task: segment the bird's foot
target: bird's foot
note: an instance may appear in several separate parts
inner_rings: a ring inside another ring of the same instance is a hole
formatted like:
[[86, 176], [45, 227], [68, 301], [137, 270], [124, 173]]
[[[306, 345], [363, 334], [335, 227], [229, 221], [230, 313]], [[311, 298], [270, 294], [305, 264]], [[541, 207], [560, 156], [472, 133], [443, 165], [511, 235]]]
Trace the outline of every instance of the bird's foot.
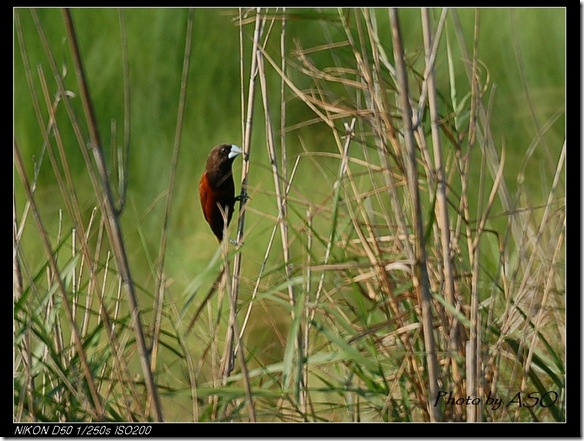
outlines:
[[235, 239], [229, 238], [228, 241], [238, 249], [243, 245], [243, 242], [237, 242]]
[[234, 198], [235, 201], [243, 202], [247, 202], [247, 200], [251, 199], [247, 194], [242, 192], [242, 193]]

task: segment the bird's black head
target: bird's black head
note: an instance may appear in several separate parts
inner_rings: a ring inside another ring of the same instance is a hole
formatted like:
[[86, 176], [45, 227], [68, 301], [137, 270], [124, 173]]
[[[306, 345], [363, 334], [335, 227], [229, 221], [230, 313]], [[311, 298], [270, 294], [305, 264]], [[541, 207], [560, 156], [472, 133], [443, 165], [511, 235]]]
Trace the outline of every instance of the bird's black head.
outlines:
[[241, 154], [242, 150], [237, 145], [221, 144], [212, 149], [207, 159], [206, 170], [209, 180], [216, 184], [218, 180], [224, 179], [225, 176], [231, 174], [231, 166], [235, 158]]

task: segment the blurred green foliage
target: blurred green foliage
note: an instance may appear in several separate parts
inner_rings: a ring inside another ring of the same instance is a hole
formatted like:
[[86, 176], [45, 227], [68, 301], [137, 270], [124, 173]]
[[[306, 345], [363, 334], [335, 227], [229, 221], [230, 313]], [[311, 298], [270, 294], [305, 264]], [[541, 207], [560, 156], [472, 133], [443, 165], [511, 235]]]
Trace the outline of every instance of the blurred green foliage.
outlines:
[[[120, 10], [107, 8], [79, 8], [72, 11], [106, 156], [111, 159], [122, 143], [125, 86], [130, 92], [130, 148], [128, 178], [128, 205], [122, 219], [128, 240], [141, 241], [138, 232], [146, 239], [144, 245], [154, 253], [157, 247], [164, 204], [155, 203], [167, 188], [176, 121], [188, 10], [179, 8], [123, 8], [123, 20], [127, 36], [129, 83], [124, 86]], [[555, 166], [564, 137], [565, 13], [561, 8], [526, 8], [512, 9], [488, 8], [480, 10], [478, 51], [481, 62], [481, 80], [489, 79], [496, 89], [492, 98], [491, 126], [496, 142], [505, 146], [507, 155], [506, 177], [508, 185], [514, 188], [518, 168], [526, 161], [526, 188], [533, 193], [535, 206], [546, 193], [541, 186], [543, 174], [548, 181]], [[213, 238], [208, 232], [198, 207], [197, 185], [208, 152], [216, 143], [242, 143], [241, 85], [247, 92], [252, 26], [245, 26], [243, 34], [245, 79], [240, 79], [240, 44], [236, 9], [212, 9], [196, 8], [194, 16], [193, 41], [185, 117], [171, 220], [170, 249], [176, 273], [186, 276], [212, 256]], [[32, 173], [38, 167], [38, 198], [41, 206], [56, 214], [60, 204], [52, 169], [46, 158], [40, 163], [43, 141], [34, 112], [18, 40], [14, 39], [14, 136]], [[345, 39], [336, 10], [288, 10], [289, 18], [286, 22], [288, 61], [294, 63], [295, 44], [307, 48]], [[58, 65], [66, 74], [66, 86], [78, 93], [60, 9], [38, 9], [39, 18]], [[40, 96], [38, 68], [42, 68], [52, 95], [57, 90], [29, 9], [15, 9], [22, 27], [26, 51], [36, 92]], [[265, 126], [260, 109], [255, 115], [250, 186], [260, 189], [271, 184], [264, 139]], [[421, 73], [423, 62], [423, 46], [418, 9], [402, 9], [400, 13], [406, 54], [414, 69]], [[301, 142], [309, 151], [335, 151], [320, 125], [316, 124], [289, 132], [288, 139], [290, 164], [302, 149]], [[69, 166], [79, 174], [74, 177], [81, 195], [92, 193], [84, 173], [84, 163], [68, 127], [63, 125], [59, 128], [67, 141]], [[288, 94], [286, 125], [291, 126], [313, 118], [312, 112]], [[308, 166], [300, 169], [295, 181], [297, 190], [318, 196], [318, 192], [310, 178], [314, 170]], [[438, 82], [445, 87], [441, 92], [447, 103], [449, 97], [445, 46], [442, 42], [437, 60]], [[280, 81], [273, 71], [268, 81], [273, 100], [271, 111], [274, 126], [278, 127]], [[378, 8], [376, 14], [380, 34], [389, 55], [391, 40], [386, 9]], [[468, 42], [472, 40], [476, 10], [463, 8], [458, 10]], [[276, 214], [275, 204], [260, 192], [251, 203], [259, 210]], [[330, 50], [313, 53], [315, 63], [321, 67], [332, 64]], [[274, 29], [267, 50], [277, 59], [279, 53], [279, 29]], [[335, 53], [339, 60], [351, 60], [350, 50], [344, 46]], [[256, 225], [261, 234], [261, 216], [252, 216], [249, 225]], [[534, 141], [539, 144], [530, 159], [524, 156]], [[302, 76], [292, 73], [300, 88], [308, 84]], [[16, 184], [17, 208], [22, 205], [20, 188]], [[447, 22], [446, 32], [453, 43], [456, 37]], [[73, 99], [80, 119], [82, 115], [78, 100]], [[112, 139], [112, 120], [116, 123], [116, 138]], [[88, 213], [94, 206], [81, 200]], [[466, 77], [464, 71], [457, 70], [459, 81]], [[235, 165], [236, 178], [240, 169], [239, 160]], [[45, 107], [43, 125], [49, 121]], [[336, 172], [336, 164], [330, 164], [331, 174]], [[562, 115], [554, 122], [553, 117], [559, 111]], [[460, 97], [469, 91], [458, 90]]]

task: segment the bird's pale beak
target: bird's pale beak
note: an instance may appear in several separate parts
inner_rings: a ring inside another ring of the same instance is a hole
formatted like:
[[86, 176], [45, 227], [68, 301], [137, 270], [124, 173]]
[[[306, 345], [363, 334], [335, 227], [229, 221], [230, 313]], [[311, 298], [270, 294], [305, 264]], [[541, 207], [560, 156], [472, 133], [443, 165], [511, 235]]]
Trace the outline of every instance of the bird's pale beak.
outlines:
[[243, 152], [239, 146], [235, 145], [231, 145], [231, 149], [228, 155], [229, 160], [230, 159], [234, 158], [239, 155], [243, 153]]

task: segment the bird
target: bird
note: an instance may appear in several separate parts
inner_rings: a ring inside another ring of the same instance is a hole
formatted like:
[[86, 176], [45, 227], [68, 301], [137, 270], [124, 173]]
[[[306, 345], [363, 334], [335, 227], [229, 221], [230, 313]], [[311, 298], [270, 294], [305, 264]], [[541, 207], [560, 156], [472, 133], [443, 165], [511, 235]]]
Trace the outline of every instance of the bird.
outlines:
[[[243, 153], [241, 148], [234, 144], [221, 144], [214, 147], [209, 154], [207, 160], [205, 169], [199, 183], [199, 195], [203, 214], [213, 233], [220, 243], [223, 238], [224, 228], [229, 225], [232, 217], [236, 200], [241, 200], [241, 196], [235, 197], [235, 187], [232, 172], [232, 165], [237, 156]], [[224, 212], [226, 215], [226, 224], [224, 223]]]

